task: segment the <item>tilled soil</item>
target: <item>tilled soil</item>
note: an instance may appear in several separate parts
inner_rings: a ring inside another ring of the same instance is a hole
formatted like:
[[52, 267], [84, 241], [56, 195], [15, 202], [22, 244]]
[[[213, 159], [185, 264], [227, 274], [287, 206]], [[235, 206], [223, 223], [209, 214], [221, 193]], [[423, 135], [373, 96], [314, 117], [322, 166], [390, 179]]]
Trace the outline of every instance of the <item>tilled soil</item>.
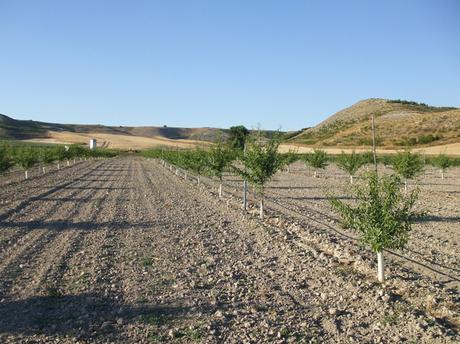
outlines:
[[[397, 343], [401, 342], [450, 343], [458, 341], [458, 290], [446, 277], [428, 274], [409, 264], [396, 262], [387, 270], [392, 277], [383, 287], [375, 281], [372, 254], [357, 247], [353, 239], [338, 239], [333, 230], [337, 225], [326, 204], [319, 200], [310, 206], [298, 199], [283, 200], [281, 196], [299, 196], [282, 183], [293, 179], [292, 174], [282, 173], [273, 184], [268, 197], [285, 206], [285, 210], [273, 203], [264, 222], [259, 221], [252, 210], [243, 214], [236, 190], [239, 182], [233, 177], [227, 177], [226, 194], [222, 201], [216, 197], [213, 181], [197, 186], [192, 177], [185, 181], [155, 161], [125, 157], [114, 159], [82, 163], [57, 172], [3, 188], [0, 192], [1, 205], [0, 224], [0, 342], [118, 343], [185, 342], [221, 343], [311, 343]], [[444, 273], [448, 274], [457, 256], [441, 245], [439, 251], [446, 263]]]

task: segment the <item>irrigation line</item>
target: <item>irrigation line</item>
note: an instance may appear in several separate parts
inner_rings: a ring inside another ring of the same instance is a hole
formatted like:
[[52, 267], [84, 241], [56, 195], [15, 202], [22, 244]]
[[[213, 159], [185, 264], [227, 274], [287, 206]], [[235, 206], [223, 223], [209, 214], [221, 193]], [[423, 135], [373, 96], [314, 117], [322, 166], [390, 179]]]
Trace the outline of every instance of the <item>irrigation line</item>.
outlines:
[[[323, 226], [337, 234], [356, 243], [358, 238], [341, 231], [327, 223], [323, 222], [311, 217], [305, 215], [298, 210], [293, 209], [293, 207], [298, 209], [303, 208], [298, 205], [288, 202], [284, 205], [274, 200], [273, 197], [265, 196], [265, 200], [272, 203], [288, 212], [293, 213], [305, 220], [311, 221], [319, 225]], [[424, 262], [417, 261], [412, 258], [406, 256], [391, 250], [384, 249], [384, 251], [398, 258], [407, 260], [407, 261], [426, 269], [455, 281], [460, 282], [460, 277], [450, 275], [441, 271], [439, 271], [427, 264], [435, 265], [447, 270], [456, 271], [456, 269], [444, 266], [431, 261], [419, 254], [424, 261]], [[227, 192], [237, 199], [243, 199], [235, 190], [239, 190], [236, 186], [226, 183], [222, 183], [223, 186], [227, 187]], [[216, 188], [216, 182], [209, 178], [201, 176], [200, 181], [201, 184], [212, 189]], [[317, 210], [309, 208], [308, 211], [313, 212], [330, 220], [336, 221], [338, 220]], [[248, 194], [254, 203], [257, 201], [257, 197], [251, 189], [252, 188], [248, 188]], [[269, 206], [268, 209], [274, 212], [286, 215], [285, 213]], [[191, 174], [188, 174], [188, 180], [192, 180], [193, 177], [197, 181], [197, 177]], [[167, 170], [177, 176], [174, 171]], [[207, 179], [207, 183], [203, 180]], [[229, 187], [232, 191], [228, 191]], [[309, 203], [311, 201], [304, 200]]]

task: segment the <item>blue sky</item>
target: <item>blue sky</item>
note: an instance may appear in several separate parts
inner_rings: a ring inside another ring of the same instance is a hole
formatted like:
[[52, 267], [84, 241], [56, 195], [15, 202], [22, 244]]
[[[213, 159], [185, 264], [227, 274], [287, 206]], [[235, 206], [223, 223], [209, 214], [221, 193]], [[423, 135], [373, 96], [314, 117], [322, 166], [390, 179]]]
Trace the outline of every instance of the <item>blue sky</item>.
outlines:
[[113, 125], [134, 125], [205, 126], [225, 127], [241, 124], [254, 128], [293, 130], [313, 125], [337, 111], [362, 99], [373, 97], [410, 99], [435, 105], [460, 106], [460, 0], [321, 1], [267, 0], [208, 0], [120, 1], [84, 0], [30, 1], [0, 0], [1, 27], [0, 32], [0, 112], [16, 118], [68, 123], [97, 123]]

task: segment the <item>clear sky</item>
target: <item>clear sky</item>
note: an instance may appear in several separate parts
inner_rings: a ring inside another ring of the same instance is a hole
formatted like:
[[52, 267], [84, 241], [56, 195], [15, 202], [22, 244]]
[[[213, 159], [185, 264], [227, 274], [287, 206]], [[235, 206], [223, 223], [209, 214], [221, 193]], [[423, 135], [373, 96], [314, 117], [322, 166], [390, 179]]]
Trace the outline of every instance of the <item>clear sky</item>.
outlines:
[[97, 123], [113, 125], [135, 125], [204, 126], [227, 127], [240, 124], [253, 128], [292, 130], [314, 125], [333, 113], [362, 99], [372, 97], [408, 99], [436, 105], [460, 106], [460, 0], [341, 0], [305, 1], [283, 0], [172, 0], [154, 1], [78, 0], [34, 1], [0, 0], [0, 112], [17, 118], [66, 123]]

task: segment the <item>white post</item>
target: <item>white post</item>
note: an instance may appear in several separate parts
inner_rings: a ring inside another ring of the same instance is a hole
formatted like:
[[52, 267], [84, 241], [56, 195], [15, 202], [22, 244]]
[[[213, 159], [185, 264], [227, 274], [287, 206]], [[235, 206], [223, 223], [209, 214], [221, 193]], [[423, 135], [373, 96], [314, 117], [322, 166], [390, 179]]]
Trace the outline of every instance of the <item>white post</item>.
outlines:
[[43, 167], [43, 174], [47, 173], [46, 172], [45, 167]]
[[199, 186], [200, 184], [200, 175], [197, 176], [197, 182]]
[[405, 184], [405, 193], [407, 193], [407, 180], [406, 178], [404, 182]]
[[70, 166], [70, 162], [71, 161], [67, 160], [67, 166]]
[[60, 164], [58, 162], [57, 167], [58, 171], [60, 168]]
[[220, 183], [219, 188], [219, 198], [222, 198], [222, 183]]
[[350, 183], [353, 184], [353, 175], [350, 175]]
[[245, 179], [243, 182], [243, 208], [246, 212], [247, 208], [247, 182]]
[[444, 170], [441, 170], [441, 176], [443, 180], [444, 178]]
[[25, 179], [28, 179], [28, 170], [25, 170]]
[[314, 178], [317, 178], [317, 172], [315, 169], [314, 174]]
[[384, 262], [383, 251], [379, 251], [378, 253], [377, 251], [378, 269], [378, 278], [379, 282], [383, 283], [385, 281], [384, 270]]
[[184, 174], [184, 180], [187, 180], [187, 171], [185, 171]]

